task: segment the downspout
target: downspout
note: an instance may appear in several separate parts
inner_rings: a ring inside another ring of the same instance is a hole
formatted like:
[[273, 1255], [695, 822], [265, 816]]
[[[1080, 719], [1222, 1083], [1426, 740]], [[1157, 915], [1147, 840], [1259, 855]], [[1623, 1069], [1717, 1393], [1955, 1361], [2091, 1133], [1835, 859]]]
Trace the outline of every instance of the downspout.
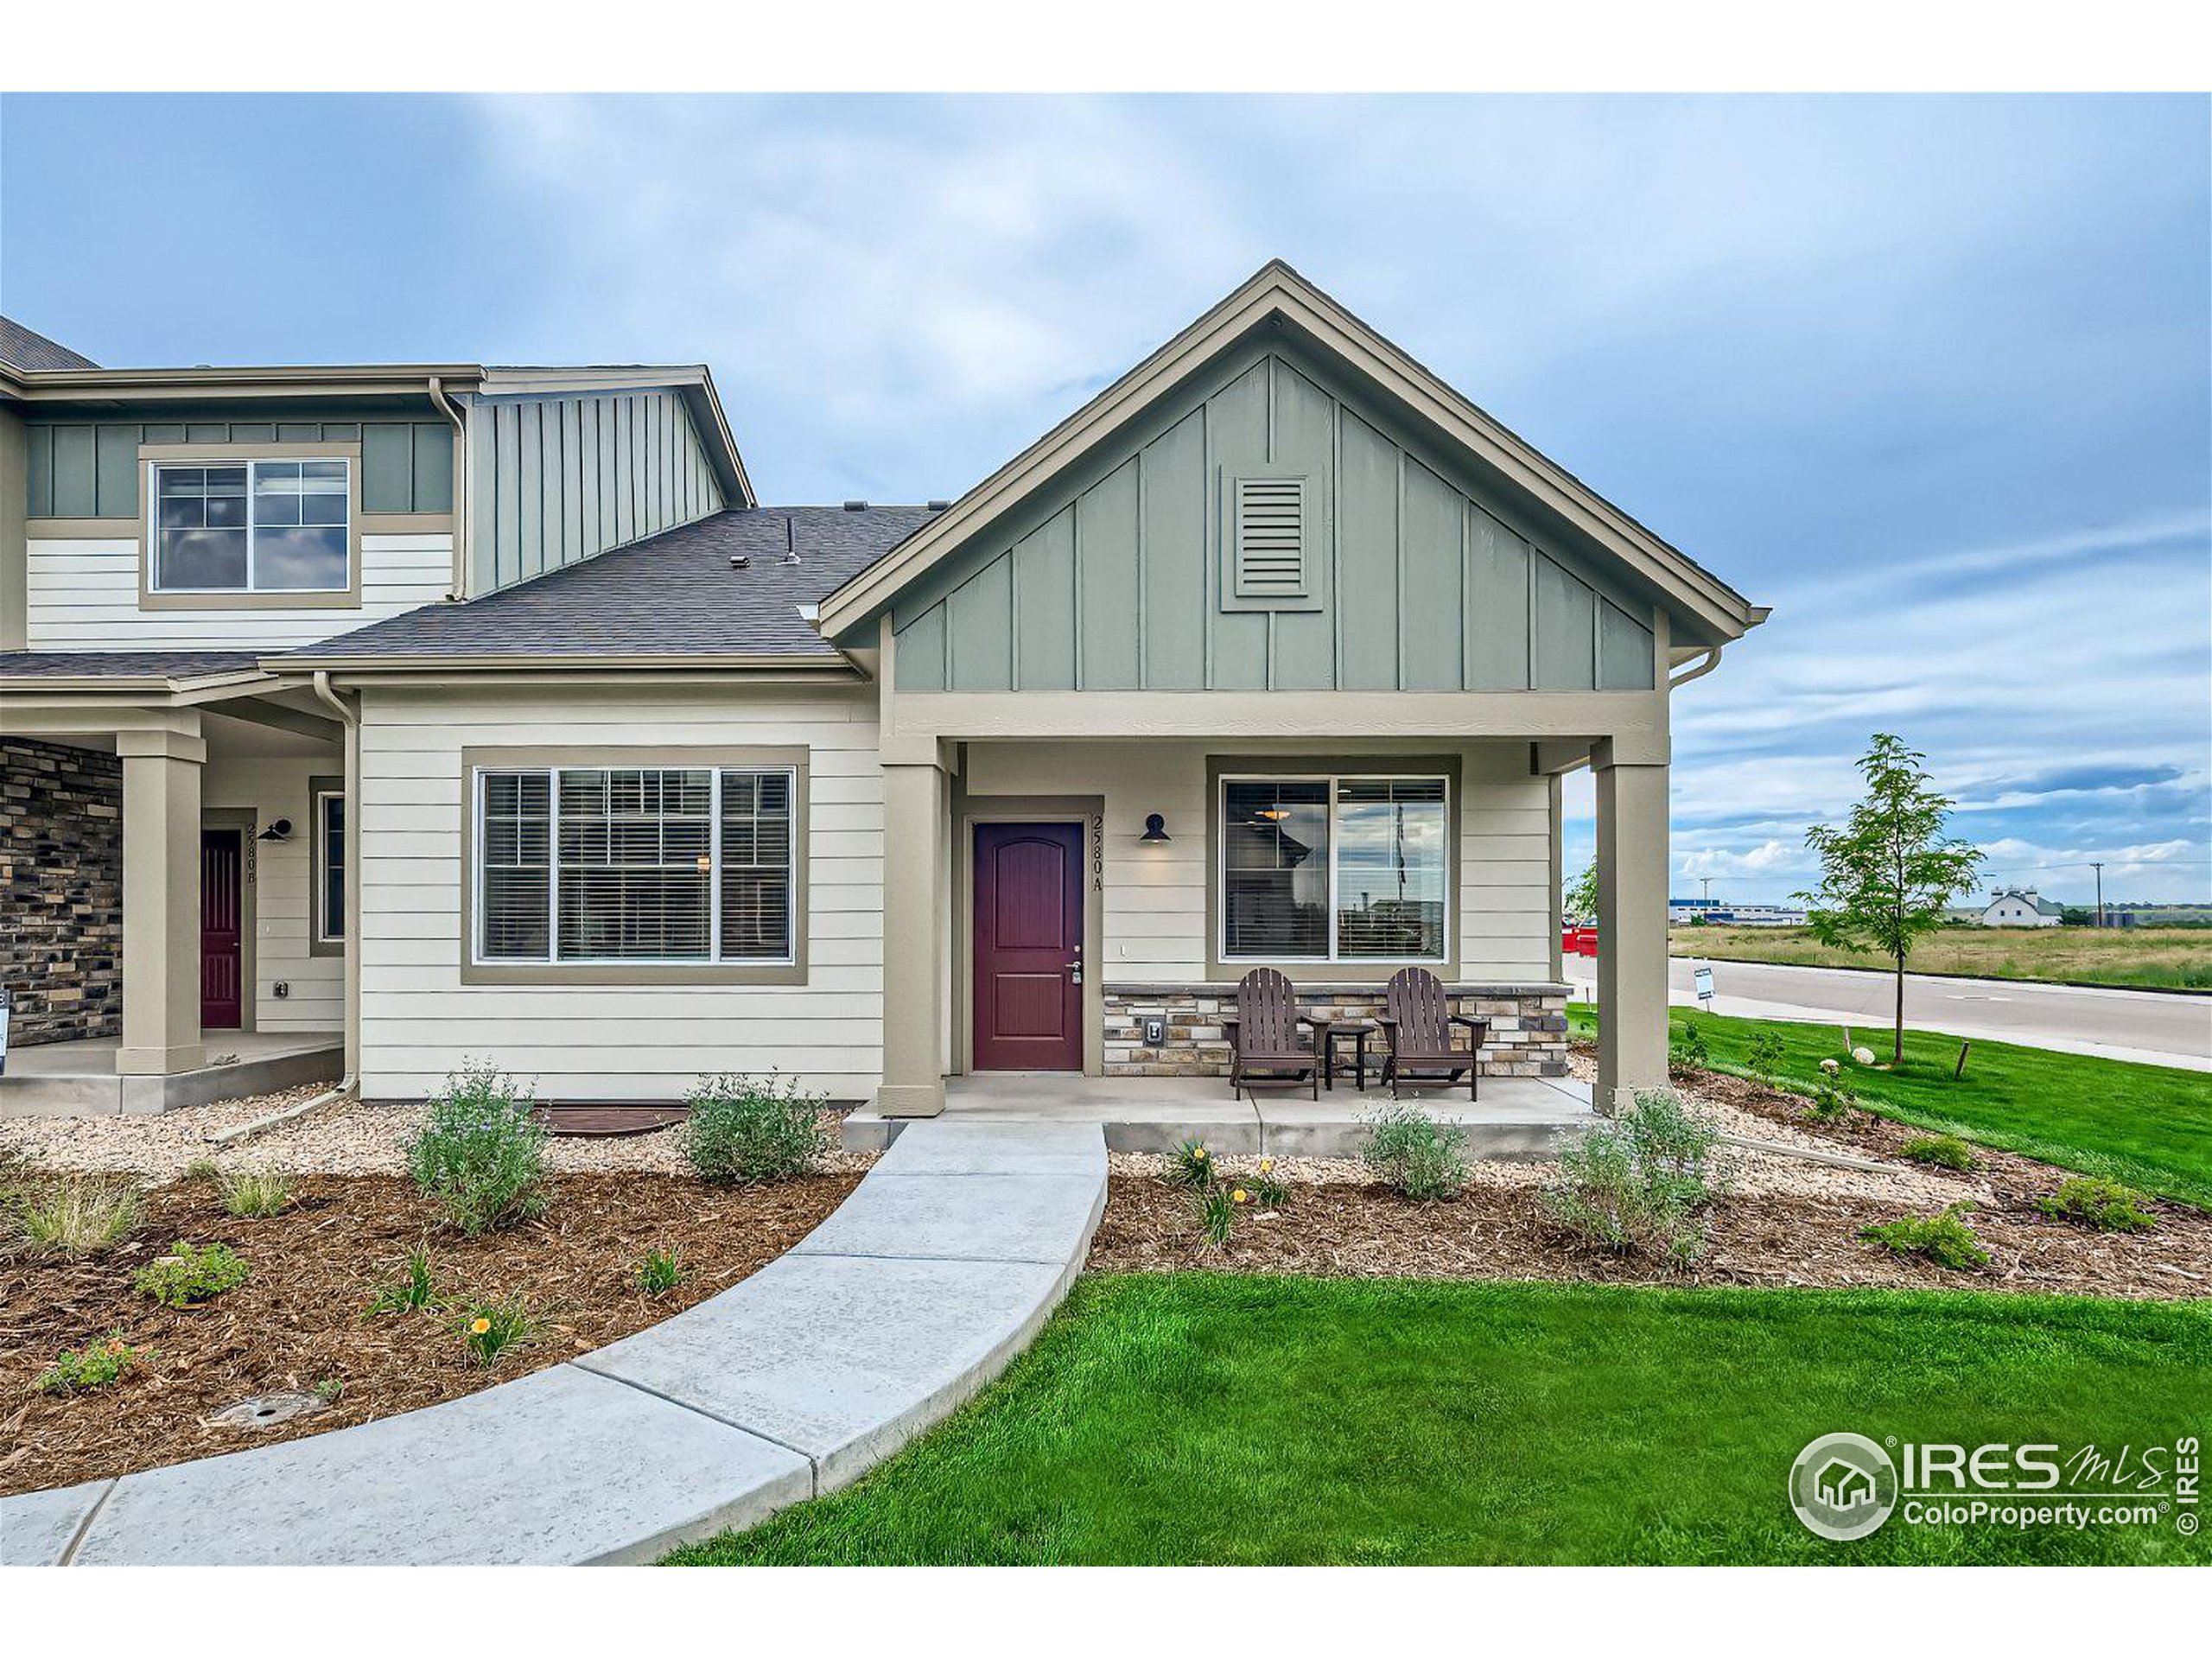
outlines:
[[315, 670], [311, 683], [315, 696], [334, 711], [343, 726], [343, 767], [347, 820], [345, 836], [345, 952], [343, 957], [345, 1074], [333, 1092], [342, 1094], [357, 1090], [359, 1078], [360, 1023], [360, 951], [362, 944], [359, 922], [360, 747], [359, 709], [334, 690], [327, 670]]
[[468, 460], [467, 424], [459, 407], [447, 398], [440, 375], [429, 376], [427, 387], [431, 402], [454, 428], [454, 472], [452, 483], [453, 530], [451, 536], [452, 577], [448, 598], [457, 601], [466, 598], [466, 542], [468, 522], [467, 499]]
[[1720, 645], [1706, 647], [1702, 658], [1687, 671], [1669, 677], [1666, 687], [1669, 692], [1710, 672], [1718, 665], [1724, 648]]

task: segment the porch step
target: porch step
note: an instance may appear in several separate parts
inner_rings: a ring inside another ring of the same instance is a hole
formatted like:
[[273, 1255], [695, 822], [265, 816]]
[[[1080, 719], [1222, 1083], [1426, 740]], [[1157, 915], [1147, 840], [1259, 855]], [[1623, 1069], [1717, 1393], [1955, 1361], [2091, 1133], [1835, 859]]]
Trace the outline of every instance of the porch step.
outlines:
[[[1030, 1122], [1097, 1124], [1110, 1152], [1166, 1154], [1192, 1139], [1224, 1155], [1344, 1159], [1357, 1157], [1363, 1147], [1372, 1111], [1390, 1100], [1388, 1093], [1324, 1092], [1319, 1100], [1262, 1092], [1256, 1100], [1232, 1098], [1221, 1079], [1132, 1079], [997, 1074], [950, 1079], [945, 1111], [936, 1122], [972, 1124]], [[1470, 1157], [1502, 1161], [1540, 1161], [1554, 1157], [1561, 1135], [1596, 1121], [1588, 1086], [1567, 1079], [1485, 1079], [1479, 1100], [1471, 1104], [1463, 1090], [1408, 1092], [1407, 1098], [1434, 1116], [1457, 1122], [1465, 1129]], [[890, 1147], [913, 1119], [885, 1116], [871, 1106], [845, 1117], [842, 1141], [848, 1152], [880, 1152]]]

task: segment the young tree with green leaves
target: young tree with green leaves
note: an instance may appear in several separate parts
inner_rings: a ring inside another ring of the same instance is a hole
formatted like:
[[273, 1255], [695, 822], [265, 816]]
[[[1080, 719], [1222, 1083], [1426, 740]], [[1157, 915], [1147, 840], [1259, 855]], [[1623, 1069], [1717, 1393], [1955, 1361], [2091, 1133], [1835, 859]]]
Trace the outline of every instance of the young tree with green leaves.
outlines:
[[1589, 923], [1597, 920], [1599, 906], [1597, 867], [1593, 861], [1578, 876], [1567, 882], [1563, 890], [1562, 912], [1568, 923]]
[[1970, 843], [1944, 836], [1952, 800], [1936, 791], [1923, 765], [1926, 756], [1908, 749], [1896, 735], [1878, 733], [1858, 766], [1866, 781], [1866, 793], [1840, 828], [1817, 824], [1808, 830], [1805, 840], [1821, 861], [1819, 889], [1795, 895], [1808, 906], [1808, 925], [1819, 941], [1851, 950], [1881, 955], [1894, 963], [1896, 992], [1892, 1065], [1902, 1063], [1905, 963], [1914, 943], [1943, 927], [1949, 902], [1973, 887], [1983, 855]]

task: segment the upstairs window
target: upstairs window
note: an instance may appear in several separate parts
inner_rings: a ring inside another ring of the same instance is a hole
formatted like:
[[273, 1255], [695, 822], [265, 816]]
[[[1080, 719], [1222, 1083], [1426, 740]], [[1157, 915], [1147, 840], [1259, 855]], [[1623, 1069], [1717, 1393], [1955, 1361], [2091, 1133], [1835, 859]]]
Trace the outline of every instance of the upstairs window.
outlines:
[[162, 593], [327, 593], [350, 590], [351, 460], [343, 457], [221, 463], [153, 463], [153, 556], [149, 587]]

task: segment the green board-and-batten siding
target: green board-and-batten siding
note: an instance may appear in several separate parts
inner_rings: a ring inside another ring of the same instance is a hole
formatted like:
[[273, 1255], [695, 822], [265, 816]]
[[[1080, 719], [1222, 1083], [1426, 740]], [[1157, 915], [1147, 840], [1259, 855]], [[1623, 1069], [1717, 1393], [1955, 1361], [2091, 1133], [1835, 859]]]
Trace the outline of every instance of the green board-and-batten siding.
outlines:
[[[906, 690], [1651, 690], [1656, 673], [1651, 607], [1617, 589], [1591, 562], [1533, 536], [1502, 503], [1327, 371], [1285, 346], [1248, 346], [1159, 406], [1126, 440], [940, 566], [894, 605], [897, 685]], [[1230, 484], [1241, 475], [1300, 475], [1309, 493], [1304, 592], [1298, 608], [1230, 610], [1221, 601], [1230, 574], [1222, 553]]]
[[363, 511], [378, 513], [448, 513], [453, 506], [453, 429], [446, 421], [327, 419], [291, 416], [283, 419], [201, 419], [152, 421], [129, 416], [93, 421], [34, 419], [27, 423], [28, 514], [35, 518], [132, 518], [140, 514], [138, 452], [141, 444], [200, 444], [242, 448], [296, 442], [359, 442]]
[[722, 510], [724, 495], [680, 394], [649, 389], [579, 397], [480, 399], [472, 405], [470, 593], [480, 595]]

